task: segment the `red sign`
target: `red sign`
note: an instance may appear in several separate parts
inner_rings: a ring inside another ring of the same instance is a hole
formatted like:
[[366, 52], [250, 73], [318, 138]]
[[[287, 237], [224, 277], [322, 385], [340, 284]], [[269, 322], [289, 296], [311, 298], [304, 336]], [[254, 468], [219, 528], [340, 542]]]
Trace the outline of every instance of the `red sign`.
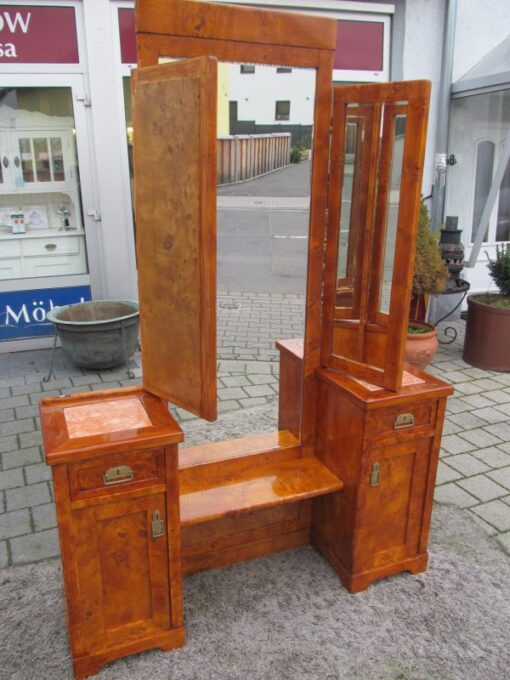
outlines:
[[135, 13], [133, 9], [123, 8], [119, 8], [118, 12], [121, 52], [121, 61], [125, 64], [137, 64], [135, 33]]
[[75, 64], [79, 62], [75, 11], [73, 7], [30, 6], [0, 5], [0, 63], [62, 63]]
[[334, 68], [344, 70], [383, 71], [383, 65], [384, 23], [377, 22], [339, 20], [337, 24], [337, 40], [334, 58]]

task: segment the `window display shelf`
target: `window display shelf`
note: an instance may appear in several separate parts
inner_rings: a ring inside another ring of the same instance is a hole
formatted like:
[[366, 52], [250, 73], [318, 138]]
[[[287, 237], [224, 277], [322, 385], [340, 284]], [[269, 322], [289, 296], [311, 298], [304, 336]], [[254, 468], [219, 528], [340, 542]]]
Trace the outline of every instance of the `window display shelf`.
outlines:
[[53, 229], [28, 231], [24, 234], [0, 233], [0, 280], [15, 278], [80, 274], [87, 272], [87, 264], [84, 233], [82, 229], [74, 231], [61, 231]]

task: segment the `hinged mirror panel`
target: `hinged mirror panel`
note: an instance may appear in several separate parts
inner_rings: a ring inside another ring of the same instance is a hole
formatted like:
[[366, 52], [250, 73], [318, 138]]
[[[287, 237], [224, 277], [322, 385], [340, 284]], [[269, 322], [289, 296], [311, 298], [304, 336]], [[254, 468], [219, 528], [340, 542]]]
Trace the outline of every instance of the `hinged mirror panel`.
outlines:
[[409, 312], [424, 151], [430, 85], [423, 80], [404, 83], [335, 87], [334, 95], [325, 279], [323, 331], [321, 361], [323, 365], [393, 390], [398, 390], [402, 381], [404, 348]]
[[133, 91], [135, 189], [136, 232], [141, 320], [143, 383], [145, 389], [208, 420], [216, 418], [216, 149], [217, 64], [215, 59], [203, 57], [139, 69], [134, 72]]

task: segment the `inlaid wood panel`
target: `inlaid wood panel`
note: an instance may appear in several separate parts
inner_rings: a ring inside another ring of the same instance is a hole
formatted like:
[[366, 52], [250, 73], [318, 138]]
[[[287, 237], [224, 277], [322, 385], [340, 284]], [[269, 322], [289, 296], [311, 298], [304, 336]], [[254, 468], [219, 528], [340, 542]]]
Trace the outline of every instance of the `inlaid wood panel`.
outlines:
[[78, 575], [83, 611], [83, 620], [90, 651], [98, 651], [118, 644], [152, 635], [170, 627], [167, 540], [166, 534], [155, 539], [151, 535], [151, 519], [153, 511], [159, 511], [165, 522], [165, 494], [160, 494], [139, 499], [94, 506], [73, 513], [77, 539], [76, 552]]
[[217, 65], [214, 58], [200, 58], [136, 70], [133, 80], [135, 201], [143, 376], [144, 387], [149, 391], [208, 420], [216, 419], [216, 129]]

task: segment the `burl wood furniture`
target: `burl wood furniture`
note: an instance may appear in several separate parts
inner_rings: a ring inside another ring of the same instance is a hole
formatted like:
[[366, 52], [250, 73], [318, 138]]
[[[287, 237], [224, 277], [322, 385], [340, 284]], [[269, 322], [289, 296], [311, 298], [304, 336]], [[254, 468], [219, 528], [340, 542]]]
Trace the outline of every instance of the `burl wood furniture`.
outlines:
[[96, 673], [107, 662], [119, 657], [152, 648], [171, 649], [184, 644], [182, 608], [179, 523], [178, 457], [177, 444], [183, 440], [182, 432], [160, 399], [140, 388], [44, 398], [41, 404], [42, 426], [47, 463], [52, 466], [66, 595], [69, 633], [75, 678], [82, 678]]
[[[331, 85], [336, 22], [327, 18], [182, 0], [139, 0], [136, 5], [138, 68], [133, 78], [135, 197], [142, 344], [143, 388], [42, 400], [41, 413], [46, 456], [53, 468], [75, 678], [82, 679], [113, 658], [153, 647], [168, 649], [183, 644], [181, 576], [310, 543], [329, 560], [350, 592], [362, 590], [376, 579], [402, 571], [416, 573], [426, 568], [428, 531], [445, 402], [452, 388], [425, 373], [404, 368], [404, 348], [410, 296], [430, 85], [423, 81], [342, 87]], [[216, 60], [312, 68], [316, 75], [305, 329], [304, 339], [277, 342], [281, 359], [278, 432], [186, 448], [176, 451], [183, 434], [166, 410], [169, 402], [212, 421], [216, 416], [216, 186]]]

